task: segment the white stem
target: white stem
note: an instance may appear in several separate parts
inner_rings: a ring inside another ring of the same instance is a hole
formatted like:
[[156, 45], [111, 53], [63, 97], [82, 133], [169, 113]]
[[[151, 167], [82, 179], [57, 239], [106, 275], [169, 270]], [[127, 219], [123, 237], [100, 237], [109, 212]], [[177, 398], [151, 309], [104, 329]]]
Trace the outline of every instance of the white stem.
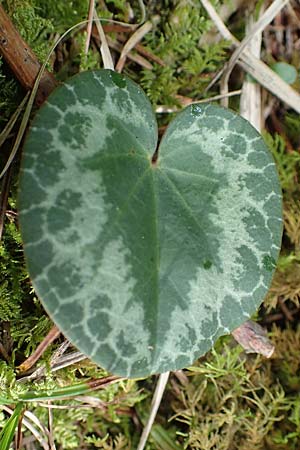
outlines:
[[[277, 97], [300, 114], [300, 97], [299, 93], [285, 82], [272, 70], [265, 64], [257, 58], [245, 47], [241, 54], [240, 53], [238, 64], [247, 72], [252, 76], [263, 86]], [[221, 34], [226, 39], [232, 42], [236, 48], [240, 43], [230, 32], [225, 25], [222, 20], [208, 0], [200, 0], [203, 6]]]
[[114, 65], [109, 48], [104, 31], [103, 30], [101, 22], [98, 17], [96, 10], [94, 9], [93, 15], [97, 29], [100, 38], [101, 44], [100, 50], [103, 62], [104, 68], [114, 70]]
[[143, 450], [147, 441], [159, 407], [161, 402], [162, 398], [169, 376], [170, 372], [166, 372], [161, 374], [160, 374], [155, 390], [152, 401], [150, 413], [148, 420], [143, 430], [137, 450]]

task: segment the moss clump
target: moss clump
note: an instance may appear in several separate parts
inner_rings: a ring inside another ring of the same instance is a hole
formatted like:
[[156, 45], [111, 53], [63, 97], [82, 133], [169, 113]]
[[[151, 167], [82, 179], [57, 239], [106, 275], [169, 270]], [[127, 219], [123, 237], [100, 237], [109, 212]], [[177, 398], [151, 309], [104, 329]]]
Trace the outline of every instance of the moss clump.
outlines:
[[13, 347], [11, 355], [12, 361], [16, 358], [23, 358], [30, 355], [49, 330], [51, 323], [34, 294], [25, 265], [21, 240], [16, 221], [15, 201], [12, 197], [9, 202], [8, 217], [5, 226], [4, 232], [0, 246], [0, 322], [8, 323], [10, 337], [13, 341]]
[[[182, 448], [205, 450], [218, 449], [224, 450], [247, 449], [268, 449], [297, 448], [300, 443], [300, 437], [297, 433], [298, 425], [289, 419], [297, 414], [299, 406], [295, 399], [295, 395], [299, 387], [295, 383], [291, 391], [291, 383], [287, 392], [285, 382], [297, 372], [298, 366], [289, 367], [289, 361], [294, 360], [296, 348], [295, 333], [284, 331], [274, 327], [273, 332], [274, 341], [278, 346], [275, 354], [270, 361], [258, 356], [246, 356], [238, 345], [232, 348], [224, 345], [224, 338], [221, 346], [211, 352], [205, 361], [191, 368], [183, 384], [174, 379], [172, 394], [173, 399], [171, 403], [174, 413], [172, 420], [181, 431], [182, 441]], [[279, 437], [283, 436], [290, 432], [287, 447], [282, 447]], [[281, 364], [285, 358], [286, 362], [283, 369]]]
[[[182, 95], [195, 99], [203, 97], [205, 88], [209, 83], [215, 74], [223, 65], [227, 55], [228, 43], [221, 41], [215, 44], [199, 46], [199, 42], [204, 33], [208, 32], [212, 25], [203, 12], [200, 2], [190, 2], [174, 1], [164, 11], [160, 23], [152, 32], [147, 34], [144, 41], [147, 49], [163, 61], [164, 65], [154, 63], [152, 70], [144, 69], [139, 77], [139, 81], [154, 105], [159, 104], [172, 106], [179, 104], [177, 96]], [[151, 14], [160, 13], [160, 10], [154, 10]], [[130, 71], [131, 76], [136, 77], [136, 75]]]
[[292, 150], [287, 151], [286, 144], [284, 138], [276, 133], [273, 137], [269, 134], [264, 137], [274, 157], [278, 170], [280, 180], [283, 191], [283, 216], [284, 220], [283, 241], [282, 249], [277, 268], [271, 288], [264, 303], [268, 311], [277, 306], [278, 300], [285, 301], [289, 300], [299, 307], [300, 293], [299, 281], [300, 279], [300, 220], [299, 211], [300, 205], [299, 201], [300, 187], [299, 183], [300, 163], [300, 156], [298, 152]]

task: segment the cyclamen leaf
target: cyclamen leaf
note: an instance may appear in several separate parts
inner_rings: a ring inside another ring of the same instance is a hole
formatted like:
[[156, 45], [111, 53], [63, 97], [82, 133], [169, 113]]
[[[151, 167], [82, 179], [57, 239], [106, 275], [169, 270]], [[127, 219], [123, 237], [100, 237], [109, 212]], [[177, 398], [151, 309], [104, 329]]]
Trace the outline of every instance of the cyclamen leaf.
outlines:
[[183, 368], [210, 349], [219, 335], [228, 333], [247, 320], [260, 304], [270, 284], [278, 253], [282, 233], [280, 188], [274, 162], [259, 134], [249, 123], [231, 111], [212, 105], [193, 105], [181, 112], [169, 126], [160, 144], [157, 162], [151, 162], [157, 143], [157, 124], [149, 102], [142, 90], [128, 78], [108, 70], [81, 73], [72, 78], [54, 92], [36, 115], [25, 144], [20, 183], [20, 222], [26, 257], [33, 284], [47, 311], [66, 336], [82, 351], [98, 364], [119, 375], [136, 377]]

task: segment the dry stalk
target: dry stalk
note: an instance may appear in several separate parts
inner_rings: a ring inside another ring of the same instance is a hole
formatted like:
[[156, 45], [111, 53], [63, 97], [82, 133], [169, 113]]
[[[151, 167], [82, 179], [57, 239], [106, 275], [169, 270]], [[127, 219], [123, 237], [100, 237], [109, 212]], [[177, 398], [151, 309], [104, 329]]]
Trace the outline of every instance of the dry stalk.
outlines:
[[[285, 82], [272, 70], [264, 63], [257, 58], [246, 48], [245, 48], [239, 57], [238, 63], [242, 68], [259, 82], [265, 88], [297, 112], [300, 113], [300, 94], [292, 88]], [[240, 43], [230, 32], [211, 4], [208, 0], [200, 0], [203, 6], [221, 34], [223, 38], [231, 41], [234, 46], [238, 47]]]

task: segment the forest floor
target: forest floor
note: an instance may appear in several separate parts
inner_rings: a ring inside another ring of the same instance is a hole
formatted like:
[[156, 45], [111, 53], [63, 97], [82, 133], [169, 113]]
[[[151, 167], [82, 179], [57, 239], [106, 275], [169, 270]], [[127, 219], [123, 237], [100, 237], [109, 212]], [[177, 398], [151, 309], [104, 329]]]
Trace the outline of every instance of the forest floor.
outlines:
[[[223, 0], [167, 0], [129, 3], [125, 0], [102, 0], [95, 3], [99, 18], [112, 19], [102, 24], [115, 66], [143, 88], [157, 113], [160, 135], [176, 112], [193, 101], [207, 101], [228, 106], [248, 119], [262, 134], [276, 162], [283, 193], [284, 228], [281, 253], [270, 290], [254, 319], [266, 329], [276, 350], [270, 358], [255, 354], [247, 354], [230, 335], [220, 338], [213, 349], [191, 367], [171, 374], [147, 444], [146, 450], [260, 450], [295, 450], [300, 448], [300, 325], [300, 94], [300, 2], [270, 2], [279, 6], [277, 15], [253, 34], [253, 25], [271, 3], [263, 1]], [[136, 448], [149, 413], [157, 376], [141, 380], [117, 380], [85, 358], [67, 343], [48, 317], [33, 290], [24, 261], [21, 239], [18, 228], [17, 196], [20, 155], [19, 151], [1, 181], [0, 231], [0, 429], [6, 430], [15, 405], [22, 398], [27, 398], [26, 411], [21, 411], [13, 427], [19, 422], [18, 430], [10, 446], [5, 446], [3, 434], [0, 449], [52, 450], [85, 449], [124, 450]], [[71, 27], [87, 18], [91, 3], [87, 0], [1, 0], [0, 4], [36, 57], [43, 62], [56, 39]], [[90, 37], [84, 24], [73, 29], [57, 46], [51, 56], [46, 68], [59, 82], [80, 71], [103, 67], [97, 26], [92, 27]], [[24, 75], [8, 64], [4, 56], [0, 61], [0, 120], [1, 170], [5, 167], [21, 124], [22, 108], [13, 127], [8, 130], [7, 126], [27, 93]], [[128, 39], [141, 27], [129, 51], [120, 55]], [[90, 379], [98, 380], [98, 390], [88, 390]], [[233, 53], [241, 41], [248, 45], [232, 58]], [[27, 83], [27, 89], [32, 90], [35, 74]], [[266, 75], [265, 67], [271, 68], [275, 76]], [[250, 50], [257, 57], [248, 59], [246, 52]], [[139, 28], [125, 26], [140, 23]]]

